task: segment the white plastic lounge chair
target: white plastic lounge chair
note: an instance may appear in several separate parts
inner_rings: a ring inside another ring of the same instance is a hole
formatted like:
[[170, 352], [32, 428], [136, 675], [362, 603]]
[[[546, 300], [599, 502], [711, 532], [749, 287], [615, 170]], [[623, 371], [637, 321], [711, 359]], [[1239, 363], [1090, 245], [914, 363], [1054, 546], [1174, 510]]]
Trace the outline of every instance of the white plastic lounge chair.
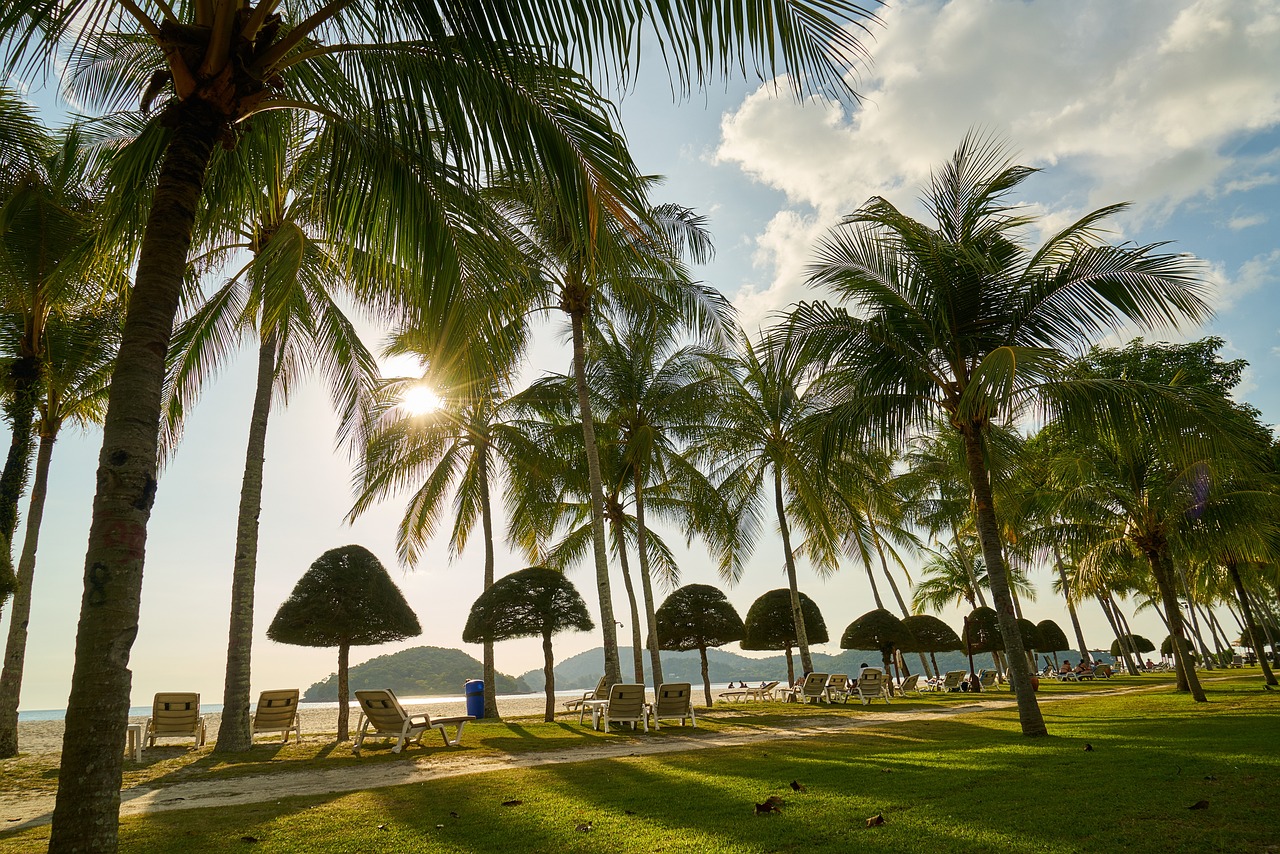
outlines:
[[747, 689], [747, 699], [770, 700], [775, 699], [775, 690], [781, 682], [775, 680], [767, 683], [763, 683], [761, 686]]
[[967, 672], [962, 670], [947, 672], [939, 688], [940, 691], [947, 692], [959, 692], [961, 684], [967, 676]]
[[802, 702], [816, 701], [826, 697], [826, 685], [830, 674], [814, 672], [807, 675], [804, 680], [785, 692], [790, 694], [793, 701]]
[[855, 684], [854, 689], [863, 705], [869, 705], [872, 700], [878, 697], [884, 699], [886, 704], [890, 704], [888, 685], [888, 681], [880, 669], [867, 667], [863, 668]]
[[196, 693], [157, 693], [154, 697], [152, 714], [145, 724], [145, 738], [149, 747], [154, 747], [157, 738], [180, 737], [191, 737], [195, 739], [194, 749], [203, 746], [206, 740], [206, 720], [200, 713], [200, 695]]
[[[399, 753], [410, 739], [421, 741], [421, 736], [432, 729], [439, 731], [446, 746], [458, 746], [465, 722], [474, 720], [473, 716], [458, 716], [434, 719], [428, 714], [410, 716], [403, 708], [392, 691], [386, 690], [363, 690], [354, 692], [361, 707], [361, 716], [353, 752], [358, 754], [364, 740], [369, 735], [398, 739], [391, 752]], [[454, 737], [450, 738], [447, 729], [450, 725], [456, 727]]]
[[994, 690], [997, 686], [999, 673], [994, 670], [984, 670], [979, 677], [980, 684], [983, 691]]
[[838, 700], [841, 702], [847, 702], [850, 693], [849, 678], [848, 674], [831, 674], [828, 678], [824, 691], [826, 698], [829, 703], [833, 703]]
[[283, 742], [287, 743], [291, 731], [295, 734], [295, 743], [300, 743], [300, 726], [298, 713], [299, 689], [286, 689], [265, 691], [261, 692], [255, 712], [252, 718], [252, 736], [262, 733], [283, 733]]
[[659, 686], [655, 696], [655, 701], [648, 707], [655, 731], [661, 728], [659, 722], [662, 719], [679, 719], [680, 726], [684, 726], [684, 722], [687, 717], [695, 729], [697, 726], [692, 703], [691, 683], [672, 683]]
[[607, 690], [606, 677], [602, 676], [599, 680], [595, 689], [583, 692], [581, 697], [565, 701], [564, 706], [570, 712], [576, 709], [580, 712], [579, 721], [581, 725], [587, 707], [584, 703], [589, 700], [604, 699]]
[[914, 691], [920, 694], [922, 690], [919, 686], [920, 674], [911, 674], [904, 678], [898, 689], [901, 694], [905, 694], [910, 691]]
[[608, 732], [610, 723], [631, 723], [633, 731], [637, 722], [641, 723], [646, 733], [648, 732], [647, 712], [645, 698], [645, 688], [644, 684], [618, 683], [610, 687], [606, 703], [599, 704], [596, 714], [603, 719], [604, 731]]

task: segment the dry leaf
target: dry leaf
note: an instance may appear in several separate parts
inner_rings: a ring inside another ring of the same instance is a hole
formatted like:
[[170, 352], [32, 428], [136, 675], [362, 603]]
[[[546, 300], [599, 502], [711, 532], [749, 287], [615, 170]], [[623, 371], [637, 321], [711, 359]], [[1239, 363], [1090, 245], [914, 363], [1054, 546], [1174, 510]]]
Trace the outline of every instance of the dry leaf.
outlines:
[[795, 780], [790, 782], [790, 786], [794, 791], [801, 792], [807, 792], [807, 787]]
[[1208, 808], [1209, 804], [1208, 800], [1198, 800], [1195, 804], [1191, 805], [1188, 809], [1193, 810], [1203, 810]]
[[1087, 743], [1086, 743], [1084, 747], [1084, 751], [1089, 752], [1093, 751], [1093, 748], [1091, 744]]
[[866, 819], [866, 826], [871, 827], [880, 826], [886, 823], [882, 814], [877, 814]]
[[511, 799], [503, 802], [502, 803], [503, 806], [517, 806], [523, 804], [522, 800], [518, 799]]
[[578, 824], [575, 829], [580, 832], [589, 832], [593, 829], [592, 825], [592, 821], [588, 821], [583, 823]]

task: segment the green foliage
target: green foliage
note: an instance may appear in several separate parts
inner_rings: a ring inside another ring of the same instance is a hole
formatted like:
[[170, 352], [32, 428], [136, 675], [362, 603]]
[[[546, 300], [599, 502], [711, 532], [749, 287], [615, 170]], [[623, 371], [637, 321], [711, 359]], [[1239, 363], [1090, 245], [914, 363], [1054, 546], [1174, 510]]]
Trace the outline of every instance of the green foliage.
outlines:
[[656, 611], [657, 631], [662, 650], [681, 651], [720, 646], [744, 638], [745, 624], [722, 592], [711, 585], [693, 584], [676, 589]]
[[[789, 589], [783, 588], [773, 590], [761, 595], [752, 604], [744, 622], [744, 636], [741, 642], [742, 650], [783, 650], [797, 645], [795, 624]], [[825, 622], [817, 605], [805, 593], [800, 593], [801, 610], [809, 644], [819, 644], [828, 642], [829, 636]]]
[[[1267, 645], [1267, 633], [1262, 624], [1255, 624], [1250, 628], [1250, 633], [1244, 634], [1237, 641], [1238, 645], [1253, 649], [1253, 639], [1257, 638], [1260, 645], [1264, 647]], [[1270, 628], [1272, 637], [1280, 637], [1280, 627], [1272, 626]]]
[[922, 614], [904, 617], [901, 621], [911, 638], [899, 641], [898, 649], [903, 652], [924, 652], [933, 653], [963, 649], [963, 644], [958, 634], [948, 625], [935, 616]]
[[963, 645], [975, 653], [1003, 650], [1004, 644], [998, 623], [998, 617], [993, 609], [986, 607], [977, 607], [969, 614], [961, 635]]
[[[1154, 651], [1156, 647], [1153, 642], [1141, 635], [1132, 634], [1127, 636], [1130, 646], [1139, 653], [1145, 653]], [[1110, 654], [1114, 657], [1119, 657], [1121, 654], [1121, 646], [1120, 639], [1118, 638], [1112, 642], [1110, 649]]]
[[587, 631], [595, 627], [585, 603], [572, 584], [562, 573], [542, 567], [530, 567], [500, 578], [474, 602], [463, 632], [463, 640], [468, 643], [494, 642], [524, 637], [553, 635], [566, 630]]
[[[401, 698], [420, 696], [460, 695], [466, 680], [479, 678], [483, 664], [461, 650], [423, 646], [373, 658], [349, 669], [349, 682], [351, 690], [390, 688]], [[337, 675], [333, 674], [310, 686], [304, 693], [303, 700], [310, 702], [334, 701], [337, 697]], [[524, 680], [496, 673], [496, 693], [523, 693], [531, 690]]]
[[[1160, 645], [1160, 652], [1162, 656], [1169, 657], [1173, 656], [1174, 652], [1173, 639], [1171, 635], [1167, 635]], [[1184, 655], [1194, 661], [1198, 660], [1198, 655], [1189, 639], [1182, 639], [1182, 647]]]
[[914, 639], [909, 629], [904, 625], [903, 621], [885, 609], [874, 609], [858, 618], [847, 627], [841, 638], [840, 645], [841, 649], [876, 650], [886, 655], [890, 653], [902, 643], [912, 643]]
[[304, 646], [331, 647], [346, 645], [371, 645], [400, 640], [421, 634], [421, 627], [416, 616], [378, 559], [362, 546], [348, 545], [327, 551], [314, 562], [279, 609], [267, 631], [268, 638], [277, 642]]
[[[1046, 619], [1035, 625], [1041, 642], [1034, 648], [1041, 652], [1053, 652], [1071, 649], [1071, 644], [1062, 628], [1054, 620]], [[1113, 657], [1119, 653], [1112, 652]]]

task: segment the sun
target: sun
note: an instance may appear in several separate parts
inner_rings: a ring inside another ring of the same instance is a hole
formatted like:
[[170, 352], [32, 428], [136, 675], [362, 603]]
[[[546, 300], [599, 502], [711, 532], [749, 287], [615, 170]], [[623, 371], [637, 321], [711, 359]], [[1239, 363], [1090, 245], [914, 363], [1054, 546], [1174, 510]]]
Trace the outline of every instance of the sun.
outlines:
[[415, 384], [407, 389], [402, 395], [398, 406], [409, 414], [414, 416], [430, 414], [442, 407], [443, 401], [432, 389], [424, 384]]

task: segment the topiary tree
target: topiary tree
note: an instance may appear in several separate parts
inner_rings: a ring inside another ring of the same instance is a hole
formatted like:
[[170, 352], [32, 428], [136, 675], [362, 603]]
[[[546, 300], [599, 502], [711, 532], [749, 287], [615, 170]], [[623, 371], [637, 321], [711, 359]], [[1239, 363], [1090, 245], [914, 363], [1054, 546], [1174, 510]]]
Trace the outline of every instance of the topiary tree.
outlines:
[[338, 647], [338, 741], [346, 741], [349, 735], [349, 696], [348, 673], [350, 647], [354, 645], [374, 645], [421, 635], [422, 630], [417, 617], [376, 556], [362, 546], [348, 545], [327, 551], [314, 562], [279, 609], [267, 631], [268, 638], [279, 643], [317, 647]]
[[899, 652], [906, 653], [910, 652], [929, 653], [935, 672], [941, 673], [936, 658], [936, 653], [950, 651], [962, 650], [964, 646], [958, 634], [949, 626], [938, 618], [931, 615], [923, 614], [903, 617], [901, 621], [911, 635], [911, 640], [898, 643]]
[[699, 650], [706, 705], [710, 709], [712, 701], [706, 652], [708, 647], [718, 647], [744, 638], [745, 632], [744, 622], [720, 590], [712, 586], [703, 584], [691, 584], [678, 589], [668, 596], [656, 612], [657, 632], [662, 650], [679, 651]]
[[[1172, 657], [1174, 653], [1172, 635], [1167, 635], [1160, 645], [1160, 654], [1164, 657]], [[1182, 648], [1184, 651], [1184, 656], [1193, 662], [1198, 660], [1198, 656], [1190, 640], [1184, 638], [1182, 641]]]
[[[745, 635], [740, 646], [745, 650], [785, 650], [789, 684], [794, 684], [795, 678], [792, 650], [797, 644], [797, 636], [789, 589], [783, 588], [770, 591], [757, 598], [750, 608], [744, 622]], [[799, 594], [806, 636], [808, 644], [819, 644], [828, 642], [829, 636], [825, 622], [817, 605], [803, 593]]]
[[1143, 636], [1132, 634], [1119, 637], [1112, 642], [1109, 651], [1113, 657], [1119, 659], [1123, 654], [1123, 649], [1126, 642], [1129, 648], [1140, 654], [1155, 651], [1156, 647], [1152, 641]]
[[1058, 666], [1057, 651], [1072, 649], [1070, 642], [1062, 629], [1054, 620], [1046, 619], [1035, 625], [1039, 635], [1041, 644], [1037, 649], [1041, 652], [1046, 652], [1052, 654], [1055, 668]]
[[473, 603], [462, 637], [464, 642], [478, 644], [519, 638], [540, 636], [543, 642], [546, 703], [544, 721], [554, 721], [555, 706], [554, 661], [551, 636], [567, 630], [588, 631], [594, 628], [586, 604], [572, 583], [560, 572], [543, 567], [530, 567], [510, 574], [498, 580]]
[[861, 616], [848, 626], [841, 638], [840, 645], [841, 649], [879, 650], [881, 654], [885, 673], [890, 673], [892, 656], [901, 643], [913, 644], [915, 640], [903, 621], [885, 609], [875, 609]]

